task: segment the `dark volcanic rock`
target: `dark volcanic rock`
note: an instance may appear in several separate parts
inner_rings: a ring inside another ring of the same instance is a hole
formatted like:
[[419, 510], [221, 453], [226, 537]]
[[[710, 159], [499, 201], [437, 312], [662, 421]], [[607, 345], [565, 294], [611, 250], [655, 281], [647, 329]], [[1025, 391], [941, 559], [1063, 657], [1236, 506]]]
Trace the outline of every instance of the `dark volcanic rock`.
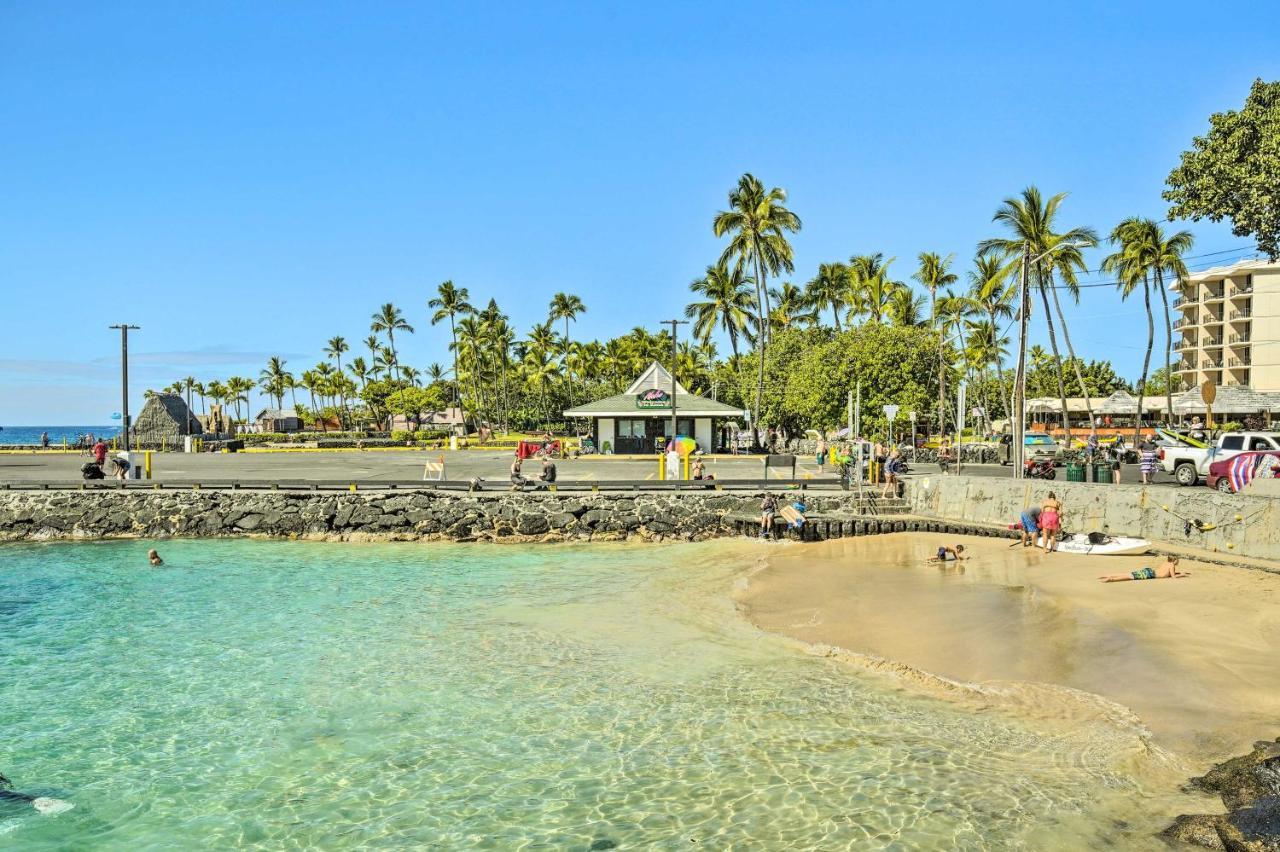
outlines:
[[1273, 742], [1258, 742], [1250, 754], [1228, 760], [1191, 783], [1194, 787], [1218, 794], [1230, 812], [1224, 815], [1183, 815], [1161, 833], [1163, 837], [1212, 849], [1225, 849], [1234, 852], [1280, 852], [1280, 740]]

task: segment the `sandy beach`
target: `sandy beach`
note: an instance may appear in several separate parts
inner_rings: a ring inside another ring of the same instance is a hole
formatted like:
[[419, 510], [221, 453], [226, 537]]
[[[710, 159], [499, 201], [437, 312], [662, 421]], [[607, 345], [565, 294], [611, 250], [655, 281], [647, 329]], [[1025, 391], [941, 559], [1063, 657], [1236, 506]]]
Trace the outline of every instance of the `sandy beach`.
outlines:
[[[905, 684], [987, 704], [1020, 703], [1019, 710], [1070, 720], [1095, 695], [1128, 709], [1151, 733], [1155, 743], [1199, 767], [1249, 749], [1251, 742], [1280, 734], [1280, 620], [1274, 616], [1280, 599], [1280, 576], [1265, 572], [1182, 561], [1191, 578], [1103, 584], [1096, 577], [1158, 564], [1157, 557], [1090, 557], [1026, 550], [1001, 539], [961, 539], [971, 555], [965, 563], [940, 566], [925, 563], [939, 545], [957, 542], [934, 535], [899, 534], [775, 548], [739, 592], [738, 601], [746, 616], [763, 629], [818, 646], [834, 646], [848, 662], [870, 668], [898, 667]], [[1056, 695], [1042, 686], [1069, 687]]]

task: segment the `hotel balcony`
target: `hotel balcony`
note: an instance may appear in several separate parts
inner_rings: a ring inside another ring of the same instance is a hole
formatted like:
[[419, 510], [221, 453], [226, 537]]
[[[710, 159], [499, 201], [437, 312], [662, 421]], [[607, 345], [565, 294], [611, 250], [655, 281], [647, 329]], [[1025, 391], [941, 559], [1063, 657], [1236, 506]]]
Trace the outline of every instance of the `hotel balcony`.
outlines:
[[1221, 314], [1216, 315], [1208, 311], [1205, 311], [1201, 318], [1200, 325], [1205, 327], [1219, 325], [1223, 324], [1223, 318]]
[[1228, 341], [1232, 346], [1241, 345], [1247, 345], [1251, 339], [1251, 335], [1248, 333], [1236, 333], [1229, 336]]
[[1201, 367], [1206, 370], [1217, 370], [1222, 368], [1223, 364], [1221, 359], [1204, 358], [1201, 363]]
[[1214, 303], [1223, 301], [1224, 297], [1223, 289], [1213, 290], [1215, 289], [1206, 289], [1201, 301], [1207, 304], [1210, 303]]
[[1243, 356], [1241, 357], [1234, 357], [1228, 358], [1227, 365], [1234, 368], [1247, 367], [1251, 365], [1251, 356]]
[[1177, 319], [1172, 323], [1172, 328], [1176, 330], [1192, 327], [1197, 324], [1195, 315], [1191, 315]]
[[1223, 386], [1242, 387], [1249, 387], [1251, 382], [1248, 370], [1245, 370], [1242, 378], [1230, 378], [1223, 382]]
[[1198, 345], [1195, 339], [1185, 338], [1182, 340], [1175, 343], [1174, 350], [1179, 352], [1196, 349]]
[[1180, 296], [1174, 300], [1172, 306], [1175, 310], [1195, 305], [1198, 301], [1198, 300], [1195, 294]]
[[1223, 347], [1222, 337], [1206, 337], [1201, 342], [1200, 347], [1206, 349], [1219, 349]]
[[1230, 298], [1234, 299], [1239, 298], [1245, 298], [1253, 294], [1253, 290], [1252, 283], [1245, 285], [1236, 285], [1232, 286], [1229, 292]]
[[1246, 321], [1250, 319], [1252, 315], [1251, 307], [1243, 309], [1233, 310], [1230, 313], [1230, 319], [1233, 321]]
[[1196, 369], [1193, 362], [1187, 361], [1182, 361], [1174, 365], [1174, 369], [1178, 372], [1182, 373], [1185, 372], [1195, 372]]

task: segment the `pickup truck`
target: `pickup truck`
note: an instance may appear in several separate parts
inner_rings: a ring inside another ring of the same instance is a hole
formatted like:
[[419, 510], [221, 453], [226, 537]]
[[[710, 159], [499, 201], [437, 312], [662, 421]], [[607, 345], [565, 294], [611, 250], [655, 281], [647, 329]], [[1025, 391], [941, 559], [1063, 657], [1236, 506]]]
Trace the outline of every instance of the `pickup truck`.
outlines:
[[1193, 486], [1209, 473], [1209, 464], [1229, 458], [1241, 452], [1254, 451], [1280, 450], [1280, 434], [1257, 432], [1232, 432], [1220, 436], [1215, 445], [1203, 449], [1189, 446], [1181, 447], [1164, 447], [1159, 452], [1160, 463], [1164, 471], [1173, 475], [1176, 481], [1183, 486]]

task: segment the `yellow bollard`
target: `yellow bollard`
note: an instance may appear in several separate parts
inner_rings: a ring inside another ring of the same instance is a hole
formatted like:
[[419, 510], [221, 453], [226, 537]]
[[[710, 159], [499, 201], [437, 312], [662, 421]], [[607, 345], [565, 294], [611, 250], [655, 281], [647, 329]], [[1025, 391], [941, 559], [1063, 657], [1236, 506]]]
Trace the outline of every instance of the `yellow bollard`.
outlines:
[[357, 488], [356, 484], [353, 483], [349, 485], [349, 490], [352, 492], [356, 492]]
[[689, 456], [687, 453], [682, 459], [683, 475], [682, 479], [689, 482], [690, 476], [690, 465]]
[[666, 477], [666, 472], [665, 453], [659, 453], [658, 460], [658, 480], [665, 481]]
[[145, 451], [144, 456], [144, 466], [145, 478], [149, 480], [152, 479], [152, 451]]

